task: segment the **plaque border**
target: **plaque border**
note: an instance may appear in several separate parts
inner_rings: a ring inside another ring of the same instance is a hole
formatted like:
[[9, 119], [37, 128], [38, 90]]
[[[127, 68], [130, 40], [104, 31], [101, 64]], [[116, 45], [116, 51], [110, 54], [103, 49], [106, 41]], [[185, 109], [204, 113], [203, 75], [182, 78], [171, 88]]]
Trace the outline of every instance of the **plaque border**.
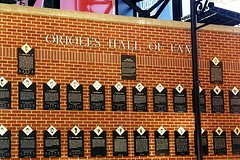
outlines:
[[33, 73], [26, 74], [22, 73], [20, 73], [19, 62], [19, 58], [20, 54], [24, 53], [23, 52], [21, 48], [17, 48], [17, 57], [18, 65], [17, 63], [18, 69], [17, 73], [20, 75], [35, 75], [36, 69], [35, 65], [36, 67], [35, 60], [35, 50], [36, 49], [32, 48], [31, 49], [28, 53], [33, 52], [32, 55], [33, 53], [33, 70], [32, 68]]
[[131, 111], [136, 112], [148, 112], [148, 94], [147, 87], [143, 87], [145, 88], [140, 92], [138, 93], [142, 93], [146, 92], [146, 96], [145, 94], [146, 98], [146, 110], [139, 110], [135, 109], [134, 98], [134, 94], [135, 90], [137, 92], [139, 91], [134, 87], [132, 87], [132, 102], [133, 110]]
[[[60, 84], [57, 83], [56, 86], [55, 85], [53, 89], [52, 89], [46, 84], [48, 83], [43, 83], [43, 102], [42, 100], [43, 104], [43, 110], [60, 110], [61, 108], [61, 99], [60, 94], [61, 96], [60, 91], [61, 93], [61, 88]], [[57, 87], [59, 88], [57, 88], [58, 90], [57, 94], [58, 92], [58, 103], [57, 101], [59, 108], [55, 109], [57, 108], [53, 108], [49, 109], [45, 108], [45, 101], [46, 103], [45, 98], [45, 92], [46, 94], [44, 87], [45, 89], [45, 86], [49, 88], [48, 90], [51, 89], [52, 90]]]
[[[137, 61], [136, 55], [127, 55], [123, 54], [125, 55], [121, 55], [121, 79], [124, 80], [136, 80], [137, 78], [137, 64], [136, 59]], [[123, 65], [122, 64], [123, 62], [126, 58], [133, 59], [133, 60], [135, 64], [135, 72], [133, 76], [123, 76], [123, 71], [122, 73], [123, 69]]]
[[122, 155], [118, 154], [115, 153], [121, 153], [119, 152], [114, 152], [115, 150], [115, 144], [114, 137], [115, 139], [114, 134], [114, 132], [117, 136], [119, 134], [115, 131], [112, 131], [112, 138], [113, 152], [113, 156], [122, 156], [129, 156], [129, 152], [128, 139], [128, 131], [124, 131], [123, 135], [124, 134], [126, 134], [127, 145], [126, 143], [127, 147], [127, 150], [126, 155], [125, 154], [125, 153], [124, 151]]
[[[170, 144], [169, 131], [166, 130], [164, 134], [164, 135], [162, 135], [163, 136], [165, 135], [166, 136], [167, 136], [168, 142], [168, 148], [167, 152], [162, 152], [166, 150], [161, 150], [163, 151], [159, 154], [158, 155], [159, 150], [158, 152], [157, 147], [156, 138], [157, 134], [160, 135], [161, 135], [160, 133], [157, 132], [159, 131], [154, 131], [154, 135], [155, 149], [155, 155], [158, 156], [166, 156], [170, 155]], [[163, 153], [165, 154], [160, 154]]]
[[210, 62], [210, 70], [209, 68], [210, 72], [209, 70], [210, 73], [210, 83], [218, 83], [222, 84], [223, 82], [223, 65], [222, 61], [219, 62], [217, 66], [217, 67], [221, 67], [221, 80], [215, 81], [212, 80], [212, 76], [211, 75], [212, 75], [212, 71], [211, 70], [212, 66], [216, 66], [215, 65], [212, 61], [211, 59]]
[[106, 98], [106, 94], [105, 91], [106, 93], [105, 87], [103, 84], [99, 90], [101, 90], [102, 88], [103, 92], [102, 90], [103, 94], [103, 110], [102, 108], [100, 109], [94, 109], [94, 107], [92, 107], [92, 103], [91, 94], [91, 92], [92, 94], [91, 89], [95, 89], [92, 91], [98, 91], [91, 85], [89, 85], [89, 103], [90, 111], [105, 111], [106, 109], [106, 100], [105, 102]]
[[105, 141], [105, 145], [104, 150], [105, 148], [105, 154], [101, 155], [93, 155], [93, 152], [92, 147], [93, 149], [92, 144], [92, 135], [94, 138], [94, 135], [98, 136], [97, 135], [94, 131], [90, 131], [90, 157], [106, 157], [107, 155], [107, 136], [106, 131], [103, 130], [102, 132], [98, 137], [102, 135], [103, 134]]
[[[162, 92], [167, 92], [163, 94], [166, 94], [166, 110], [160, 110], [162, 111], [156, 110], [155, 103], [156, 105], [155, 100], [155, 91], [159, 93], [160, 95], [160, 93], [154, 86], [153, 89], [153, 108], [154, 112], [168, 112], [168, 108], [169, 110], [168, 105], [168, 89], [166, 88], [164, 88]], [[161, 104], [163, 104], [162, 102]]]
[[[7, 130], [7, 132], [3, 135], [9, 134], [9, 138], [8, 136], [9, 140], [9, 146], [8, 150], [9, 156], [4, 157], [0, 157], [1, 158], [11, 158], [12, 156], [12, 152], [11, 154], [12, 150], [12, 144], [11, 146], [12, 142], [12, 135], [11, 130]], [[2, 138], [3, 136], [0, 135]]]
[[84, 106], [83, 100], [84, 102], [83, 98], [83, 94], [84, 94], [83, 90], [83, 86], [81, 83], [78, 88], [80, 87], [81, 92], [82, 94], [81, 93], [81, 98], [82, 102], [81, 103], [82, 107], [77, 109], [71, 109], [69, 106], [69, 95], [68, 97], [69, 90], [67, 90], [71, 88], [71, 86], [72, 85], [68, 84], [66, 86], [66, 95], [67, 93], [66, 98], [66, 110], [71, 111], [82, 111], [83, 109], [83, 104]]
[[137, 155], [136, 148], [136, 137], [135, 136], [140, 135], [138, 136], [143, 136], [139, 134], [138, 131], [135, 130], [134, 132], [134, 156], [149, 156], [149, 151], [150, 153], [149, 148], [150, 150], [149, 145], [149, 131], [146, 130], [143, 135], [146, 134], [147, 138], [147, 145], [148, 151], [143, 153], [138, 153]]
[[125, 94], [125, 109], [123, 110], [115, 110], [113, 107], [113, 93], [115, 89], [117, 93], [118, 92], [117, 89], [116, 90], [114, 86], [111, 86], [111, 101], [112, 111], [127, 111], [127, 91], [126, 86], [123, 86], [122, 90], [125, 90], [123, 91]]
[[[226, 131], [223, 131], [221, 135], [225, 136], [224, 137], [225, 141], [225, 148], [226, 146], [225, 151], [224, 153], [220, 152], [222, 153], [217, 153], [215, 149], [215, 143], [214, 142], [215, 136], [213, 135], [218, 134], [214, 131], [212, 132], [213, 138], [213, 151], [214, 155], [226, 155], [227, 153], [227, 142], [226, 137], [227, 139], [226, 135]], [[223, 134], [224, 134], [225, 135], [223, 135]], [[219, 134], [219, 136], [220, 136], [220, 135]]]
[[[239, 155], [240, 154], [240, 147], [238, 152], [236, 152], [234, 151], [233, 144], [233, 136], [234, 136], [238, 137], [240, 141], [240, 134], [238, 135], [235, 134], [234, 131], [231, 131], [231, 150], [233, 155]], [[239, 145], [240, 146], [240, 142]], [[233, 135], [233, 134], [234, 134], [235, 135]]]
[[[36, 141], [37, 143], [36, 137], [37, 139], [36, 134], [36, 130], [33, 130], [31, 134], [28, 135], [34, 134], [33, 137], [34, 135], [35, 147], [33, 150], [35, 151], [35, 156], [34, 157], [30, 156], [32, 157], [26, 156], [20, 156], [20, 152], [21, 154], [20, 150], [21, 146], [20, 148], [21, 145], [20, 140], [20, 133], [24, 135], [25, 133], [24, 134], [23, 130], [19, 130], [18, 135], [18, 158], [36, 158], [37, 156], [37, 145]], [[28, 137], [27, 135], [26, 137]]]
[[210, 93], [211, 103], [211, 113], [217, 113], [218, 114], [225, 113], [225, 107], [224, 96], [224, 92], [222, 89], [221, 92], [217, 95], [222, 94], [223, 104], [223, 108], [222, 106], [223, 112], [213, 112], [213, 99], [212, 99], [214, 95], [216, 95], [214, 91], [212, 89]]
[[58, 134], [59, 134], [59, 149], [58, 147], [59, 151], [59, 155], [55, 156], [47, 156], [45, 155], [46, 145], [46, 140], [45, 142], [46, 138], [45, 135], [46, 137], [48, 133], [50, 135], [46, 129], [43, 133], [43, 157], [46, 158], [50, 158], [61, 157], [61, 153], [62, 155], [61, 150], [61, 131], [59, 130], [53, 135]]
[[85, 149], [84, 144], [85, 144], [84, 141], [84, 131], [82, 130], [77, 134], [82, 134], [82, 142], [83, 154], [81, 155], [76, 155], [70, 156], [69, 147], [70, 133], [72, 133], [74, 135], [71, 130], [69, 131], [67, 131], [67, 148], [68, 152], [67, 156], [72, 158], [77, 157], [84, 157], [85, 154], [84, 149]]
[[[8, 83], [3, 87], [0, 86], [3, 90], [5, 88], [10, 89], [8, 90], [9, 92], [9, 99], [8, 100], [9, 104], [9, 108], [0, 108], [0, 110], [11, 109], [12, 107], [12, 84], [9, 80]], [[9, 87], [10, 88], [8, 88], [8, 87]]]
[[184, 92], [185, 92], [185, 96], [186, 104], [185, 102], [186, 111], [177, 111], [176, 108], [176, 104], [174, 100], [175, 94], [175, 92], [179, 92], [174, 88], [173, 89], [173, 100], [172, 98], [173, 102], [173, 111], [177, 113], [187, 113], [188, 111], [188, 103], [187, 99], [188, 101], [187, 94], [187, 89], [184, 88], [182, 92], [180, 93], [179, 94], [183, 93]]
[[[37, 108], [36, 103], [36, 91], [37, 87], [35, 82], [33, 83], [32, 84], [30, 87], [35, 87], [33, 88], [34, 90], [33, 89], [34, 94], [34, 98], [33, 102], [34, 104], [34, 108], [21, 108], [20, 106], [21, 102], [20, 104], [21, 101], [20, 96], [20, 90], [21, 86], [27, 88], [21, 83], [23, 82], [18, 82], [18, 109], [23, 110], [36, 110], [36, 106]], [[22, 89], [24, 89], [23, 87]]]
[[175, 150], [175, 155], [189, 155], [190, 153], [189, 148], [190, 150], [189, 141], [189, 132], [188, 131], [184, 131], [186, 132], [182, 135], [186, 134], [187, 138], [187, 147], [188, 151], [186, 152], [180, 152], [182, 153], [179, 152], [178, 154], [177, 149], [176, 138], [177, 134], [181, 136], [178, 132], [179, 131], [174, 131], [174, 136]]
[[[240, 101], [240, 92], [238, 93], [236, 94], [238, 95], [234, 95], [231, 90], [230, 92], [229, 90], [228, 98], [229, 96], [229, 104], [230, 110], [229, 108], [230, 112], [231, 113], [236, 114], [240, 114], [240, 105], [238, 106], [239, 108], [239, 112], [233, 112], [233, 105], [231, 103], [231, 99], [232, 97], [230, 96], [237, 96], [239, 99]], [[235, 106], [234, 105], [234, 107], [235, 107]]]

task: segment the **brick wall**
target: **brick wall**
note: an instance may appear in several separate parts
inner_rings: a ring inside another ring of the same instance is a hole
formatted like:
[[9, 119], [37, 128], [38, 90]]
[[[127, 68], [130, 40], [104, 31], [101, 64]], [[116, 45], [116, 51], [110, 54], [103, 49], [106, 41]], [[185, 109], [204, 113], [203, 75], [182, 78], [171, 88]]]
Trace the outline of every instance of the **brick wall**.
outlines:
[[[62, 159], [67, 159], [67, 131], [76, 125], [85, 132], [85, 158], [90, 158], [90, 132], [98, 125], [107, 132], [107, 155], [106, 159], [164, 159], [168, 160], [195, 159], [193, 134], [194, 130], [194, 115], [192, 111], [192, 100], [191, 96], [192, 82], [191, 54], [171, 52], [171, 44], [191, 45], [190, 28], [177, 28], [169, 27], [160, 24], [151, 26], [137, 23], [125, 23], [78, 18], [48, 16], [43, 12], [53, 12], [49, 9], [43, 10], [41, 14], [34, 14], [33, 9], [14, 8], [10, 11], [4, 8], [12, 8], [7, 5], [0, 5], [0, 75], [12, 82], [12, 108], [8, 110], [0, 110], [0, 123], [12, 131], [12, 159], [18, 159], [18, 131], [28, 125], [37, 131], [37, 158], [43, 158], [43, 131], [52, 125], [61, 131], [61, 139]], [[239, 126], [240, 119], [239, 114], [230, 114], [229, 108], [228, 91], [235, 86], [240, 88], [240, 65], [239, 61], [240, 39], [240, 33], [207, 30], [199, 31], [200, 73], [201, 87], [206, 90], [207, 112], [202, 114], [202, 127], [208, 131], [209, 141], [209, 155], [204, 159], [240, 159], [240, 155], [232, 155], [231, 148], [231, 130]], [[26, 76], [17, 74], [17, 48], [26, 43], [35, 48], [36, 64], [36, 74], [28, 76], [37, 86], [37, 110], [18, 110], [18, 83], [24, 80]], [[209, 60], [213, 59], [215, 56], [223, 62], [223, 84], [218, 84], [224, 92], [225, 113], [219, 114], [211, 113], [210, 90], [214, 88], [217, 84], [210, 84], [209, 73]], [[43, 110], [42, 85], [52, 78], [60, 85], [61, 109], [57, 111]], [[91, 47], [50, 44], [45, 41], [46, 35], [64, 35], [96, 38], [101, 41], [101, 46], [96, 48]], [[66, 85], [75, 79], [83, 85], [84, 111], [66, 111]], [[114, 157], [112, 153], [112, 132], [120, 125], [129, 132], [129, 157]], [[106, 94], [106, 111], [90, 111], [88, 86], [93, 84], [97, 79], [105, 86]], [[146, 157], [134, 157], [134, 144], [133, 133], [140, 125], [149, 131], [150, 149], [150, 155]], [[117, 112], [111, 111], [111, 86], [120, 81], [127, 89], [127, 112]], [[141, 82], [148, 90], [148, 112], [132, 112], [132, 87]], [[170, 131], [170, 156], [155, 156], [154, 132], [161, 126]], [[168, 100], [169, 112], [161, 113], [153, 112], [153, 104], [152, 90], [159, 82], [168, 89]], [[181, 125], [189, 132], [190, 150], [190, 156], [175, 156], [174, 133]], [[137, 55], [137, 80], [121, 80], [121, 55]], [[173, 102], [172, 91], [179, 83], [187, 89], [188, 113], [173, 113]], [[227, 134], [227, 155], [213, 155], [213, 148], [212, 131], [220, 126]], [[108, 38], [132, 42], [137, 41], [142, 50], [113, 49], [108, 47]], [[162, 46], [161, 51], [150, 51], [147, 44], [160, 42]], [[101, 15], [92, 14], [101, 19]], [[53, 11], [57, 13], [62, 11]]]

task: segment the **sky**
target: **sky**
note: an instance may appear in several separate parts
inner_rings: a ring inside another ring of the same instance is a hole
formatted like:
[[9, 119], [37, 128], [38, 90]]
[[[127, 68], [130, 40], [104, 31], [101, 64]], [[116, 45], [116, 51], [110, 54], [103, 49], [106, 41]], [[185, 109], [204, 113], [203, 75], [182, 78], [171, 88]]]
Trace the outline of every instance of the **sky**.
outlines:
[[239, 12], [240, 14], [240, 0], [215, 0], [215, 2], [214, 2], [216, 7], [224, 8], [230, 10], [237, 12]]
[[[208, 1], [214, 2], [215, 6], [221, 8], [222, 8], [233, 11], [238, 12], [240, 13], [240, 0], [210, 0]], [[189, 15], [190, 13], [190, 0], [182, 0], [183, 4], [183, 16]]]
[[[168, 4], [160, 15], [159, 18], [159, 19], [166, 20], [172, 19], [172, 3], [168, 3]], [[146, 10], [150, 8], [156, 3], [160, 0], [144, 0], [136, 4], [141, 8], [141, 9]], [[150, 13], [151, 16], [155, 15], [158, 10], [160, 5]]]

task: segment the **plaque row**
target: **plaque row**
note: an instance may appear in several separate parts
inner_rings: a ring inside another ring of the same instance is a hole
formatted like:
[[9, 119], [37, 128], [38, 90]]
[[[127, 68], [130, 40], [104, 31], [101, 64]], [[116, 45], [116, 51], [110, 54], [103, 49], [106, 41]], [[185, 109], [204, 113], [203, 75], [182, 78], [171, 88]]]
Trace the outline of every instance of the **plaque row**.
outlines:
[[[36, 109], [36, 83], [34, 83], [27, 77], [23, 82], [19, 82], [18, 85], [19, 109]], [[44, 110], [60, 110], [60, 85], [56, 83], [52, 78], [47, 83], [43, 84], [43, 106]], [[79, 84], [75, 79], [69, 84], [67, 84], [67, 110], [83, 110], [83, 86]], [[94, 84], [89, 86], [90, 110], [97, 111], [105, 111], [105, 87], [98, 80]], [[127, 102], [126, 87], [119, 82], [111, 87], [111, 91], [112, 111], [127, 111]], [[148, 111], [148, 104], [147, 89], [140, 82], [134, 87], [132, 87], [132, 91], [133, 111], [144, 112]], [[168, 105], [167, 88], [165, 88], [159, 83], [153, 90], [153, 104], [155, 112], [168, 112]], [[173, 104], [174, 112], [187, 112], [187, 91], [183, 86], [179, 84], [176, 88], [173, 89]], [[0, 77], [0, 95], [1, 93], [0, 102], [0, 109], [11, 109], [11, 82], [8, 82], [4, 77]], [[211, 92], [211, 101], [212, 113], [224, 113], [224, 95], [223, 91], [217, 85]], [[240, 113], [240, 94], [238, 89], [235, 87], [229, 92], [230, 113]], [[200, 88], [199, 90], [200, 96], [200, 105], [202, 112], [206, 112], [206, 98], [204, 89]]]
[[[27, 43], [22, 46], [22, 47], [17, 49], [18, 61], [18, 74], [31, 75], [35, 75], [35, 49], [31, 48]], [[121, 55], [121, 76], [123, 80], [136, 80], [136, 69], [137, 71], [136, 64], [136, 56], [126, 55]], [[210, 61], [210, 82], [213, 83], [223, 83], [223, 65], [221, 61], [216, 57]]]
[[[35, 75], [35, 49], [31, 48], [27, 43], [22, 46], [22, 47], [17, 49], [18, 61], [18, 74], [31, 75]], [[136, 69], [137, 71], [136, 64], [136, 56], [126, 55], [121, 55], [121, 76], [123, 80], [136, 80]], [[223, 65], [221, 61], [216, 57], [214, 59], [210, 61], [210, 82], [213, 83], [223, 83]]]
[[[23, 130], [19, 130], [19, 141], [18, 154], [19, 158], [36, 158], [36, 130], [33, 130], [28, 124]], [[54, 126], [50, 126], [44, 133], [44, 157], [61, 157], [61, 133]], [[76, 125], [71, 130], [67, 132], [68, 142], [68, 157], [84, 157], [84, 131], [79, 129]], [[91, 157], [105, 156], [107, 155], [106, 132], [101, 127], [97, 126], [94, 130], [90, 131], [91, 151]], [[128, 156], [128, 132], [123, 127], [119, 126], [116, 130], [112, 132], [113, 148], [113, 156]], [[134, 156], [145, 156], [149, 155], [149, 132], [145, 130], [141, 125], [137, 130], [134, 131]], [[154, 132], [155, 144], [155, 155], [170, 155], [169, 138], [169, 131], [166, 130], [161, 126], [158, 130]], [[175, 155], [189, 155], [189, 136], [188, 132], [182, 126], [176, 131], [174, 131], [175, 147]], [[5, 126], [1, 125], [0, 128], [0, 144], [1, 148], [0, 153], [0, 158], [11, 158], [11, 131], [6, 128]], [[214, 154], [227, 154], [226, 136], [226, 132], [219, 127], [214, 131], [212, 132], [213, 138], [213, 144]], [[240, 154], [240, 130], [237, 126], [231, 133], [232, 143], [232, 154]], [[202, 147], [204, 155], [208, 155], [208, 132], [202, 129], [201, 137], [202, 141]]]

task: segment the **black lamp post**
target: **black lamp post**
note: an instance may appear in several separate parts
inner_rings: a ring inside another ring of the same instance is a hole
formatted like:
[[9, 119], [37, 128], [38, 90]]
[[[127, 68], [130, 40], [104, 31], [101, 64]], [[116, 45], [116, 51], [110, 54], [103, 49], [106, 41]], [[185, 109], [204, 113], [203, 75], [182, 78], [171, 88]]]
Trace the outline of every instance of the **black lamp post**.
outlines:
[[208, 2], [208, 0], [205, 1], [205, 3], [202, 3], [202, 0], [192, 0], [190, 1], [191, 13], [191, 34], [192, 54], [192, 64], [193, 84], [193, 106], [194, 110], [195, 120], [196, 142], [195, 140], [196, 146], [197, 160], [202, 160], [203, 158], [202, 150], [201, 137], [201, 110], [199, 100], [199, 77], [198, 51], [198, 35], [197, 30], [199, 29], [197, 26], [197, 16], [203, 13], [206, 9]]

